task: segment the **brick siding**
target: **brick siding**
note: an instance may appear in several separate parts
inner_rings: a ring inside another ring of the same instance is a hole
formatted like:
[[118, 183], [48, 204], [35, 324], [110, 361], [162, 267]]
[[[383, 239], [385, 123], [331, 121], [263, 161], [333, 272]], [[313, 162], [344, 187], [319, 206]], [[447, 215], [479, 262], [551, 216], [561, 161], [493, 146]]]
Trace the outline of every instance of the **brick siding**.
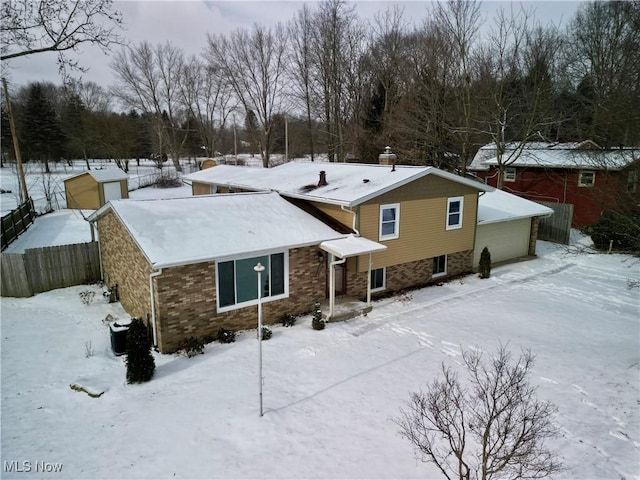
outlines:
[[108, 212], [97, 221], [100, 243], [100, 249], [103, 272], [103, 280], [109, 288], [117, 283], [120, 300], [123, 307], [130, 315], [145, 319], [151, 310], [149, 290], [149, 276], [152, 270], [150, 265], [124, 226], [113, 212]]
[[[159, 348], [164, 353], [175, 351], [183, 339], [190, 336], [204, 337], [208, 335], [215, 336], [220, 327], [234, 330], [253, 329], [257, 327], [257, 305], [221, 313], [216, 310], [215, 261], [197, 264], [164, 269], [162, 276], [156, 277], [158, 307], [156, 313]], [[284, 314], [297, 315], [311, 311], [314, 300], [325, 298], [325, 289], [324, 266], [318, 263], [317, 247], [308, 247], [289, 250], [289, 297], [281, 300], [263, 303], [263, 323], [267, 325], [277, 323]]]
[[[427, 284], [433, 281], [432, 274], [433, 258], [386, 267], [386, 287], [384, 293], [395, 292], [403, 289]], [[447, 272], [446, 276], [436, 278], [438, 281], [461, 274], [467, 273], [472, 271], [473, 256], [473, 250], [466, 251], [449, 254], [447, 258]], [[348, 285], [347, 290], [347, 295], [363, 299], [366, 297], [367, 283], [367, 273], [359, 273], [352, 271], [347, 271], [347, 278]], [[372, 297], [383, 294], [381, 292], [372, 293]]]

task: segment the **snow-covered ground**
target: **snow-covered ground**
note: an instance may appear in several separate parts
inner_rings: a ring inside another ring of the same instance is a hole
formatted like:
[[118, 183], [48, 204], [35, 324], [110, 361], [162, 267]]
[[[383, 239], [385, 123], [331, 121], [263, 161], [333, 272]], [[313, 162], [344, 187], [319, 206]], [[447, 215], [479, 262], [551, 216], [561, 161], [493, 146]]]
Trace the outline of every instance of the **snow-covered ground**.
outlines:
[[[119, 304], [107, 304], [98, 286], [81, 286], [47, 292], [28, 299], [2, 298], [1, 345], [2, 373], [2, 444], [3, 478], [440, 478], [434, 466], [417, 461], [409, 443], [399, 436], [395, 420], [411, 392], [422, 389], [438, 375], [441, 363], [459, 366], [461, 349], [476, 347], [491, 353], [502, 343], [516, 354], [528, 347], [538, 356], [531, 379], [540, 399], [553, 401], [559, 408], [555, 419], [563, 436], [550, 444], [568, 468], [559, 478], [586, 479], [640, 479], [640, 291], [628, 283], [640, 279], [638, 258], [602, 254], [540, 242], [537, 260], [495, 268], [487, 281], [474, 276], [378, 301], [368, 316], [328, 325], [324, 331], [314, 331], [307, 316], [291, 328], [273, 327], [273, 338], [263, 344], [265, 416], [258, 417], [258, 351], [255, 330], [240, 333], [234, 345], [208, 344], [205, 354], [190, 359], [175, 355], [156, 355], [157, 370], [153, 381], [142, 385], [126, 385], [124, 360], [111, 354], [106, 316], [129, 318]], [[72, 383], [103, 394], [99, 399], [70, 389]], [[92, 302], [86, 306], [78, 295], [84, 291], [96, 292]], [[62, 473], [37, 472], [37, 468], [55, 470], [58, 463]]]
[[[81, 286], [47, 292], [28, 299], [1, 298], [1, 392], [2, 478], [441, 478], [436, 468], [416, 460], [409, 442], [399, 436], [395, 421], [410, 393], [423, 388], [439, 374], [441, 362], [458, 367], [461, 349], [476, 347], [491, 352], [504, 343], [515, 353], [528, 347], [538, 356], [531, 380], [538, 388], [538, 396], [559, 406], [556, 421], [563, 435], [551, 444], [568, 468], [559, 478], [640, 478], [640, 289], [628, 285], [640, 279], [640, 262], [629, 256], [596, 254], [584, 248], [589, 239], [576, 235], [572, 249], [539, 241], [538, 260], [495, 268], [488, 281], [473, 276], [376, 302], [369, 316], [330, 325], [322, 332], [311, 330], [309, 317], [301, 318], [293, 328], [274, 327], [274, 338], [263, 344], [265, 416], [258, 417], [258, 361], [255, 331], [241, 332], [235, 345], [209, 344], [204, 355], [190, 359], [172, 355], [156, 355], [156, 377], [147, 385], [127, 386], [123, 358], [112, 355], [105, 317], [129, 318], [120, 305], [107, 303], [99, 286]], [[9, 248], [13, 250], [90, 240], [89, 228], [79, 212], [63, 210], [43, 216]], [[130, 192], [130, 198], [173, 198], [191, 195], [189, 185], [176, 188], [144, 188]], [[5, 167], [0, 173], [0, 187], [14, 191], [0, 198], [3, 214], [15, 195], [15, 174]], [[134, 179], [154, 173], [154, 167], [145, 165], [131, 172]], [[69, 388], [74, 384], [104, 395], [95, 399]], [[42, 176], [35, 170], [27, 178], [36, 193]], [[77, 162], [72, 171], [59, 164], [61, 179], [84, 168]], [[85, 306], [79, 293], [94, 292], [93, 302]]]

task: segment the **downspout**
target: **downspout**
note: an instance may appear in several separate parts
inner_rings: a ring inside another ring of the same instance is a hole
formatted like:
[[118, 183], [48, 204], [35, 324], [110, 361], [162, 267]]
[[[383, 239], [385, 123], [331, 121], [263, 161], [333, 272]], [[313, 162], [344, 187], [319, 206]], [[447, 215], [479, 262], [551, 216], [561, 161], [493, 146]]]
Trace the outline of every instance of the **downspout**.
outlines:
[[341, 205], [341, 209], [344, 211], [349, 213], [353, 215], [352, 225], [352, 229], [355, 233], [357, 237], [360, 237], [360, 233], [356, 227], [357, 213], [351, 209], [347, 208], [346, 209], [344, 205]]
[[346, 262], [346, 257], [341, 259], [337, 261], [334, 260], [335, 256], [331, 253], [330, 272], [330, 287], [329, 285], [330, 291], [330, 308], [328, 318], [329, 321], [333, 317], [335, 301], [335, 265], [342, 264]]
[[156, 317], [154, 291], [153, 283], [153, 279], [161, 275], [162, 275], [163, 271], [161, 267], [160, 269], [151, 273], [149, 277], [150, 296], [151, 306], [151, 313], [152, 317], [151, 320], [152, 324], [153, 340], [154, 347], [158, 347]]

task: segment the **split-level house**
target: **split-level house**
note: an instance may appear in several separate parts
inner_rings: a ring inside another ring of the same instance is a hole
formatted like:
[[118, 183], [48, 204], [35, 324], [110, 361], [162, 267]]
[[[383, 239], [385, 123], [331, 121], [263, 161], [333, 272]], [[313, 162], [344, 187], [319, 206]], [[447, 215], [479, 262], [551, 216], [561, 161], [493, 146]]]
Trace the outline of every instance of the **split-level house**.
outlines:
[[[615, 208], [617, 202], [629, 202], [640, 203], [640, 190], [638, 186], [640, 166], [640, 148], [621, 148], [605, 149], [590, 140], [580, 142], [562, 143], [530, 142], [523, 146], [518, 143], [506, 144], [502, 159], [504, 170], [503, 190], [533, 201], [573, 205], [573, 226], [579, 228], [593, 224], [605, 209]], [[489, 185], [497, 187], [499, 168], [495, 144], [488, 144], [479, 149], [468, 169]]]
[[[223, 165], [184, 176], [185, 180], [191, 181], [194, 196], [236, 192], [273, 191], [318, 219], [350, 229], [355, 237], [367, 239], [387, 248], [372, 253], [369, 262], [369, 254], [346, 253], [326, 247], [328, 280], [326, 296], [331, 299], [332, 294], [364, 298], [369, 280], [373, 293], [391, 292], [429, 283], [436, 279], [458, 275], [472, 270], [479, 194], [494, 189], [481, 183], [430, 167], [333, 163], [292, 162], [268, 169]], [[290, 222], [283, 229], [296, 230], [298, 226]], [[336, 282], [331, 288], [332, 269]]]

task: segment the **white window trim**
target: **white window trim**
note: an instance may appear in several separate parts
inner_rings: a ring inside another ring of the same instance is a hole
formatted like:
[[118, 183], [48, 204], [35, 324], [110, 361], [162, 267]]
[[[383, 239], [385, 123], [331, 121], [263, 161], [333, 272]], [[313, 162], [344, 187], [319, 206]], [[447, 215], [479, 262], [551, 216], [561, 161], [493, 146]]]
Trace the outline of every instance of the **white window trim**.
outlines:
[[437, 273], [433, 273], [432, 271], [432, 278], [437, 278], [442, 277], [447, 275], [448, 265], [448, 255], [439, 255], [433, 259], [435, 262], [435, 259], [440, 257], [443, 256], [445, 257], [445, 267], [443, 272]]
[[[393, 240], [399, 238], [400, 224], [400, 206], [399, 202], [394, 204], [390, 204], [380, 205], [379, 216], [379, 241]], [[383, 235], [382, 231], [383, 219], [383, 211], [387, 209], [392, 209], [393, 207], [396, 211], [395, 228], [395, 233], [390, 235]]]
[[[243, 302], [232, 305], [221, 307], [219, 301], [219, 285], [218, 264], [230, 261], [235, 261], [280, 253], [284, 253], [284, 293], [279, 295], [268, 297], [262, 297], [261, 302], [266, 303], [284, 299], [289, 297], [289, 250], [276, 250], [264, 252], [258, 254], [254, 253], [247, 255], [217, 260], [215, 265], [216, 307], [218, 313], [222, 313], [249, 307], [254, 306], [258, 304], [258, 299]], [[257, 282], [257, 272], [256, 274], [256, 284]], [[235, 274], [235, 266], [234, 268], [234, 276]]]
[[[593, 170], [580, 170], [578, 176], [578, 186], [581, 187], [591, 187], [595, 186], [596, 174], [597, 173]], [[593, 179], [592, 183], [584, 183], [583, 180], [583, 174], [586, 173], [591, 173]]]
[[[461, 197], [452, 197], [447, 199], [447, 203], [446, 216], [445, 220], [446, 230], [462, 229], [463, 223], [464, 201], [464, 197], [460, 196]], [[450, 210], [451, 203], [460, 201], [460, 213], [459, 211], [460, 218], [459, 223], [454, 225], [449, 225]]]
[[372, 284], [371, 289], [372, 293], [386, 290], [386, 267], [379, 267], [381, 268], [373, 269], [372, 268], [371, 273], [376, 270], [382, 269], [383, 271], [383, 282], [382, 287], [374, 288]]
[[211, 184], [210, 187], [210, 194], [216, 194], [218, 190], [218, 188], [217, 184]]
[[505, 168], [504, 177], [504, 181], [507, 182], [515, 182], [516, 180], [516, 168], [514, 167], [507, 167]]

